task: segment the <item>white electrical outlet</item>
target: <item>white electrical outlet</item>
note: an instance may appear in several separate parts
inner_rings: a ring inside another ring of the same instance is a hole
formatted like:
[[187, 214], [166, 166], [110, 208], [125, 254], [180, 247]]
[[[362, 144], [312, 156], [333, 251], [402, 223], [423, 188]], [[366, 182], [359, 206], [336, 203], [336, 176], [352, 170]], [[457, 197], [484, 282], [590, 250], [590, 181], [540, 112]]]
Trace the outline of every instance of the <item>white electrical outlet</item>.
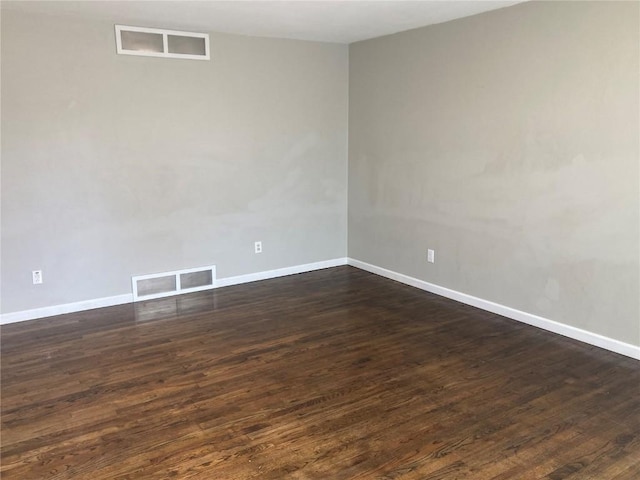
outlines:
[[260, 241], [256, 241], [254, 245], [254, 249], [256, 254], [262, 253], [262, 242]]
[[32, 276], [33, 284], [42, 284], [43, 282], [42, 271], [40, 270], [35, 270], [37, 271], [32, 271]]
[[427, 261], [430, 263], [435, 263], [435, 251], [431, 249], [428, 249], [427, 254]]

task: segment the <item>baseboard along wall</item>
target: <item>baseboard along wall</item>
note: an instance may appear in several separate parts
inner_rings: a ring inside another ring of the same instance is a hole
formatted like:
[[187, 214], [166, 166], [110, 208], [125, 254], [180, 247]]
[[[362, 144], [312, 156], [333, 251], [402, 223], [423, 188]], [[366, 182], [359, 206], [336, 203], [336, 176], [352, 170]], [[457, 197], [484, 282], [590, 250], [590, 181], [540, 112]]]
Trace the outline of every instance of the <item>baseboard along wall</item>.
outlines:
[[558, 322], [496, 303], [443, 287], [355, 259], [349, 258], [348, 264], [355, 267], [438, 295], [500, 315], [530, 325], [626, 356], [640, 360], [640, 346], [630, 344], [595, 333]]
[[[545, 330], [636, 359], [640, 361], [640, 347], [542, 317], [434, 284], [352, 258], [338, 258], [330, 260], [236, 276], [216, 279], [215, 284], [216, 288], [247, 283], [344, 265], [349, 265], [392, 280], [469, 305]], [[124, 294], [115, 296], [3, 314], [0, 317], [0, 325], [70, 313], [92, 309], [129, 303], [133, 302], [133, 294]]]
[[[134, 298], [132, 293], [120, 295], [40, 308], [8, 313], [0, 315], [0, 325], [24, 321], [99, 308], [124, 304], [133, 302]], [[271, 270], [219, 279], [215, 279], [215, 288], [223, 287], [279, 277], [343, 265], [347, 265], [347, 258], [339, 258], [329, 260]]]

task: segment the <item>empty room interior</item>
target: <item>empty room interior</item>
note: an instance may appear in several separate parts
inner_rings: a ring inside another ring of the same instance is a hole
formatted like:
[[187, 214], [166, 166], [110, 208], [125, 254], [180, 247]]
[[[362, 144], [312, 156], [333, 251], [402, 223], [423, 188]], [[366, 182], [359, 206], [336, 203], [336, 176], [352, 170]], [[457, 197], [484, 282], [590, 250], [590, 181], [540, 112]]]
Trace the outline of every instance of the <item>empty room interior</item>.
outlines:
[[640, 1], [1, 1], [1, 467], [2, 480], [120, 479], [459, 479], [640, 480]]

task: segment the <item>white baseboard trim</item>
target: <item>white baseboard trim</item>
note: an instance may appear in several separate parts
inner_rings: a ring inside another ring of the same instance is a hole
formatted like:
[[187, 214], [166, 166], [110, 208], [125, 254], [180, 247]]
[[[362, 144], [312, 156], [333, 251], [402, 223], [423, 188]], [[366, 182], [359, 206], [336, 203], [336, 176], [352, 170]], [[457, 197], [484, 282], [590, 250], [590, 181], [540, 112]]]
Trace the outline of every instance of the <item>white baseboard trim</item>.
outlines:
[[640, 346], [633, 345], [582, 329], [574, 327], [532, 314], [440, 286], [348, 257], [348, 264], [352, 266], [399, 282], [411, 286], [469, 305], [524, 323], [620, 354], [640, 360]]
[[[99, 308], [124, 304], [133, 302], [133, 293], [114, 296], [58, 305], [22, 311], [0, 314], [0, 325], [24, 321]], [[347, 264], [347, 258], [339, 258], [330, 260], [300, 265], [267, 271], [219, 279], [215, 280], [215, 288], [268, 279], [333, 267]]]
[[[594, 333], [496, 303], [443, 287], [396, 272], [351, 258], [339, 258], [330, 260], [224, 278], [216, 280], [216, 288], [246, 283], [274, 278], [344, 265], [348, 265], [451, 299], [518, 321], [636, 359], [640, 360], [640, 347]], [[133, 302], [133, 294], [124, 294], [115, 296], [7, 313], [0, 315], [0, 325], [71, 313], [98, 308], [119, 305]]]
[[64, 314], [104, 307], [119, 305], [133, 302], [133, 294], [124, 294], [115, 296], [88, 300], [28, 310], [8, 313], [0, 315], [0, 325], [30, 320]]
[[246, 283], [274, 278], [312, 271], [344, 265], [347, 265], [347, 257], [300, 265], [272, 270], [224, 278], [216, 280], [216, 287], [222, 287]]

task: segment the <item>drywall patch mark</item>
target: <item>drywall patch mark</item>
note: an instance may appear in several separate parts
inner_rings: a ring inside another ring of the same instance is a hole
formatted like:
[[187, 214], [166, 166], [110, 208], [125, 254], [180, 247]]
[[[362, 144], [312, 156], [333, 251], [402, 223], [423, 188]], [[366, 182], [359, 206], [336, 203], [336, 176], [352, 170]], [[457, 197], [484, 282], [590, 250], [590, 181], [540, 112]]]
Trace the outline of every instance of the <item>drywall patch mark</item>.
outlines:
[[[322, 166], [316, 163], [313, 152], [319, 148], [321, 137], [317, 132], [310, 132], [297, 140], [277, 162], [286, 167], [287, 174], [278, 178], [273, 177], [271, 183], [266, 191], [249, 202], [248, 206], [251, 211], [263, 211], [277, 213], [277, 208], [287, 208], [291, 210], [297, 209], [299, 205], [291, 202], [292, 198], [303, 201], [312, 199], [317, 193], [305, 179], [305, 173], [315, 169], [318, 178], [324, 178]], [[262, 176], [265, 178], [270, 174], [266, 166]]]
[[558, 280], [554, 278], [549, 278], [546, 283], [542, 295], [536, 302], [537, 307], [542, 311], [550, 311], [554, 305], [560, 298], [560, 284]]

